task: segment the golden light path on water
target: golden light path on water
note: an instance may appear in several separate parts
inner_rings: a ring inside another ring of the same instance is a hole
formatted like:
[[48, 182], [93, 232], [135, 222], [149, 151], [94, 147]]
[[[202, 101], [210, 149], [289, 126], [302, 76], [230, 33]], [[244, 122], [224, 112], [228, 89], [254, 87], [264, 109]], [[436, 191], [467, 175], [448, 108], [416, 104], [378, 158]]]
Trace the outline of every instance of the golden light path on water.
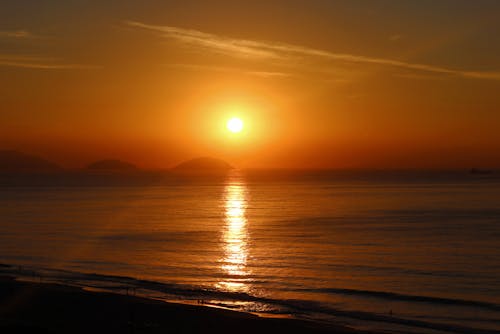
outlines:
[[224, 255], [221, 261], [221, 268], [226, 277], [218, 283], [218, 287], [235, 292], [244, 292], [248, 291], [248, 286], [244, 279], [249, 273], [247, 267], [248, 248], [247, 244], [248, 240], [247, 221], [245, 213], [247, 205], [247, 189], [242, 179], [236, 174], [231, 174], [225, 187], [224, 196], [225, 215], [224, 216], [225, 222], [222, 239]]

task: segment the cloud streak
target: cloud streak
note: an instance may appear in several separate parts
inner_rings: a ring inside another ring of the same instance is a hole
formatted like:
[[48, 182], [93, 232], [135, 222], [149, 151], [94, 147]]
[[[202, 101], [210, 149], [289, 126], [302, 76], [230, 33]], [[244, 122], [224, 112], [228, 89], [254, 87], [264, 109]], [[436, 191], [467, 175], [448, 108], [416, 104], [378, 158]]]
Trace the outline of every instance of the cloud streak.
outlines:
[[0, 31], [0, 38], [24, 39], [34, 39], [43, 38], [42, 36], [36, 35], [26, 30], [9, 30], [7, 31]]
[[190, 70], [194, 70], [198, 71], [199, 70], [220, 72], [224, 72], [231, 73], [235, 72], [244, 74], [249, 75], [269, 78], [274, 77], [276, 78], [281, 77], [287, 77], [291, 76], [289, 73], [272, 71], [262, 71], [242, 70], [241, 68], [225, 66], [202, 65], [196, 64], [166, 64], [165, 66], [173, 68], [185, 69]]
[[[83, 64], [67, 63], [63, 62], [59, 59], [55, 58], [38, 56], [32, 56], [13, 54], [0, 54], [0, 67], [9, 67], [33, 69], [46, 70], [61, 70], [84, 69], [90, 69], [99, 68], [99, 66]], [[50, 37], [33, 34], [27, 30], [5, 30], [0, 32], [0, 39], [30, 40], [37, 39], [45, 39]]]
[[19, 55], [0, 55], [0, 67], [10, 67], [25, 68], [47, 70], [60, 70], [83, 69], [94, 69], [101, 67], [93, 65], [79, 64], [61, 63], [58, 59], [46, 57], [27, 56]]
[[152, 25], [134, 21], [125, 21], [126, 25], [133, 28], [145, 30], [157, 34], [162, 37], [180, 42], [191, 47], [229, 56], [257, 60], [273, 61], [274, 63], [287, 62], [292, 62], [307, 58], [320, 60], [337, 61], [358, 64], [372, 65], [396, 68], [421, 72], [475, 79], [500, 80], [500, 71], [478, 71], [454, 69], [445, 67], [409, 62], [391, 59], [341, 53], [336, 53], [329, 51], [297, 45], [275, 42], [241, 39], [237, 39], [215, 34], [200, 31], [169, 26]]
[[272, 48], [268, 48], [262, 43], [248, 40], [234, 39], [226, 37], [194, 30], [178, 28], [176, 27], [150, 25], [133, 21], [124, 22], [131, 27], [139, 28], [158, 33], [163, 37], [173, 39], [185, 43], [185, 44], [199, 47], [216, 52], [229, 55], [248, 58], [265, 59], [279, 59], [280, 57]]

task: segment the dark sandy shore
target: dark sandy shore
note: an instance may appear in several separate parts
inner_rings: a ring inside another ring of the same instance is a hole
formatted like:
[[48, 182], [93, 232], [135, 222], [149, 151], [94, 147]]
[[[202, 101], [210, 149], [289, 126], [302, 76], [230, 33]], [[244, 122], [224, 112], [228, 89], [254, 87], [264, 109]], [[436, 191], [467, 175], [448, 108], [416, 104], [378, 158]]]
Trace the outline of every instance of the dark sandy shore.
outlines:
[[109, 293], [91, 292], [77, 288], [51, 284], [43, 284], [19, 281], [3, 276], [0, 280], [0, 333], [121, 333], [269, 333], [362, 333], [342, 326], [333, 326], [292, 319], [264, 318], [249, 314], [200, 306], [176, 304], [136, 297]]

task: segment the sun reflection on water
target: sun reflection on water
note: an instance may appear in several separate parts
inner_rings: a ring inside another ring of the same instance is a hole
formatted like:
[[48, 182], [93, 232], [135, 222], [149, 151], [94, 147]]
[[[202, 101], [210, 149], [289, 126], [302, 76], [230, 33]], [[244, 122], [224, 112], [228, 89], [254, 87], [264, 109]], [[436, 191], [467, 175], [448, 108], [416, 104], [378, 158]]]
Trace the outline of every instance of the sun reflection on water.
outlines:
[[248, 285], [246, 281], [246, 277], [249, 273], [246, 266], [248, 254], [247, 239], [248, 239], [247, 222], [245, 214], [247, 203], [247, 190], [245, 185], [241, 178], [234, 174], [229, 177], [225, 187], [224, 201], [225, 213], [225, 223], [223, 231], [222, 239], [224, 254], [221, 260], [221, 268], [226, 277], [218, 283], [219, 287], [236, 292], [243, 292], [248, 291]]

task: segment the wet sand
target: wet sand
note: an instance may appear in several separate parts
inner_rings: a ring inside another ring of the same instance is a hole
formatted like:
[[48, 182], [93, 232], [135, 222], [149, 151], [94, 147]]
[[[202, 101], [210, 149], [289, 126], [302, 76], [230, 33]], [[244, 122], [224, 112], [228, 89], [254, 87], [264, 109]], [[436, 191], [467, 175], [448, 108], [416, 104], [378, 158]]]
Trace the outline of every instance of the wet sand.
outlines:
[[340, 326], [328, 325], [293, 319], [273, 318], [265, 318], [250, 314], [201, 306], [169, 303], [137, 297], [100, 292], [91, 292], [78, 288], [52, 284], [20, 282], [8, 277], [0, 277], [0, 333], [23, 333], [27, 331], [34, 333], [231, 333], [235, 334], [256, 333], [367, 333]]

